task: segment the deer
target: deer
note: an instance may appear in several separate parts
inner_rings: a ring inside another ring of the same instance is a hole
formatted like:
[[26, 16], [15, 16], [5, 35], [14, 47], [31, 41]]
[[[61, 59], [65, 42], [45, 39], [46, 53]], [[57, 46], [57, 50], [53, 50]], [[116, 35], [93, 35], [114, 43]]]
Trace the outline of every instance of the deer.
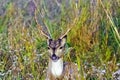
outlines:
[[67, 39], [67, 35], [69, 31], [70, 33], [71, 28], [68, 28], [66, 32], [61, 36], [58, 39], [54, 40], [51, 36], [50, 32], [47, 26], [43, 23], [42, 22], [42, 26], [38, 20], [37, 21], [37, 17], [35, 14], [35, 19], [37, 24], [40, 28], [42, 35], [44, 35], [46, 38], [47, 45], [48, 55], [48, 65], [47, 69], [46, 76], [45, 80], [80, 80], [78, 71], [78, 67], [77, 64], [76, 64], [72, 62], [67, 62], [63, 61], [65, 55], [65, 51], [66, 47], [65, 47]]
[[[78, 68], [76, 64], [71, 62], [64, 62], [63, 60], [65, 53], [64, 55], [65, 51], [65, 47], [67, 38], [67, 34], [66, 33], [64, 35], [56, 40], [51, 39], [49, 36], [47, 37], [48, 39], [47, 41], [48, 49], [49, 60], [47, 73], [46, 80], [78, 80]], [[70, 31], [68, 29], [67, 33]]]

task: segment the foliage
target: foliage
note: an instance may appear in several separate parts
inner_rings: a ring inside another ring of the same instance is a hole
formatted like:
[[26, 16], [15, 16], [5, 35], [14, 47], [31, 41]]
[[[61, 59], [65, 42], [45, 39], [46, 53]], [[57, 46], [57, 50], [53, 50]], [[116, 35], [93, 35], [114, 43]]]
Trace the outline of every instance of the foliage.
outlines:
[[[45, 17], [42, 17], [43, 21], [48, 27], [50, 31], [53, 38], [55, 39], [57, 38], [69, 28], [72, 27], [70, 32], [68, 34], [66, 50], [66, 53], [64, 58], [66, 61], [70, 61], [74, 62], [78, 64], [79, 73], [81, 77], [82, 80], [101, 80], [105, 79], [106, 80], [113, 79], [113, 78], [112, 74], [119, 69], [120, 69], [120, 4], [119, 6], [120, 2], [119, 0], [85, 0], [67, 0], [59, 2], [58, 1], [59, 5], [55, 15], [52, 14], [56, 12], [50, 12], [49, 7], [44, 0], [41, 0], [41, 3], [37, 2], [37, 10]], [[0, 17], [0, 80], [11, 80], [15, 79], [19, 80], [23, 79], [36, 80], [43, 80], [45, 79], [45, 75], [48, 62], [47, 47], [46, 39], [44, 37], [41, 33], [39, 28], [36, 23], [34, 17], [34, 13], [33, 15], [29, 17], [29, 16], [26, 17], [27, 13], [23, 10], [23, 11], [15, 7], [14, 2], [9, 2], [11, 3], [7, 4], [6, 10], [6, 14], [1, 16]], [[55, 5], [51, 4], [52, 8], [53, 8], [57, 5], [55, 1], [54, 3]], [[28, 12], [29, 14], [29, 9]]]

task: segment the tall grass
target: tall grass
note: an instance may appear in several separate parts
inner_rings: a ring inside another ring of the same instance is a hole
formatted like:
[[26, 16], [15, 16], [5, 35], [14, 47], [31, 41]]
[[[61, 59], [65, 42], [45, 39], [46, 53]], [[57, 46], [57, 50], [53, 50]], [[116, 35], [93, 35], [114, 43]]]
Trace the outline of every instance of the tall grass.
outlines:
[[[68, 1], [66, 0], [60, 3], [56, 3], [54, 0], [54, 5], [52, 6], [59, 5], [59, 6], [60, 11], [58, 15], [57, 11], [52, 13], [49, 9], [50, 6], [47, 6], [46, 2], [43, 0], [40, 1], [36, 0], [37, 10], [37, 12], [41, 12], [42, 16], [43, 21], [41, 22], [46, 24], [53, 38], [56, 39], [62, 34], [69, 28], [72, 27], [70, 32], [68, 34], [66, 50], [66, 53], [64, 58], [66, 61], [70, 61], [74, 62], [78, 64], [79, 73], [81, 77], [82, 80], [100, 80], [107, 79], [105, 80], [113, 79], [113, 78], [112, 74], [120, 68], [120, 64], [119, 66], [120, 60], [120, 11], [119, 7], [120, 1], [118, 0], [84, 0], [76, 0], [76, 2], [72, 0]], [[33, 17], [29, 16], [26, 17], [26, 12], [15, 7], [14, 3], [12, 2], [6, 6], [6, 14], [2, 16], [0, 16], [0, 80], [11, 80], [15, 79], [19, 80], [23, 79], [34, 80], [44, 80], [45, 78], [46, 70], [48, 62], [47, 49], [47, 45], [46, 40], [42, 34], [41, 34], [40, 30], [35, 21], [34, 16]], [[39, 19], [39, 13], [37, 16], [38, 16]]]

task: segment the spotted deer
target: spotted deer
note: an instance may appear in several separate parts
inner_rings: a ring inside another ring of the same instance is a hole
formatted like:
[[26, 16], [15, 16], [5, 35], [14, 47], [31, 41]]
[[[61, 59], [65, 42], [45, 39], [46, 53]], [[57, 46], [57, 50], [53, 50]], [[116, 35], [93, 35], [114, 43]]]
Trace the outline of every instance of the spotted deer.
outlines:
[[67, 34], [71, 29], [70, 27], [62, 36], [55, 40], [51, 38], [49, 30], [45, 24], [42, 24], [42, 27], [36, 17], [35, 19], [38, 25], [39, 26], [40, 26], [41, 31], [43, 35], [47, 38], [48, 54], [49, 58], [48, 61], [49, 59], [48, 67], [46, 75], [46, 79], [44, 80], [80, 80], [78, 72], [78, 68], [76, 64], [72, 62], [64, 62], [63, 60], [65, 53], [65, 47], [67, 38]]

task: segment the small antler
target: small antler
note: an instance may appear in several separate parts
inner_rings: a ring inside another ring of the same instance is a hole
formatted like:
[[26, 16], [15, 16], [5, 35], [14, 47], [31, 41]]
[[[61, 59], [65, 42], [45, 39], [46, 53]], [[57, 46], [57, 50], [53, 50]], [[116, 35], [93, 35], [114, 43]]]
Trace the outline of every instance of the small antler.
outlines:
[[60, 38], [62, 39], [65, 35], [66, 36], [71, 29], [70, 27]]
[[[50, 31], [49, 31], [48, 27], [44, 24], [44, 20], [41, 13], [40, 12], [37, 8], [37, 3], [36, 5], [35, 0], [34, 2], [36, 7], [35, 14], [35, 20], [37, 24], [40, 29], [42, 34], [49, 39], [51, 39]], [[40, 22], [38, 19], [38, 17], [42, 20]], [[37, 13], [39, 13], [39, 15], [37, 17]]]

